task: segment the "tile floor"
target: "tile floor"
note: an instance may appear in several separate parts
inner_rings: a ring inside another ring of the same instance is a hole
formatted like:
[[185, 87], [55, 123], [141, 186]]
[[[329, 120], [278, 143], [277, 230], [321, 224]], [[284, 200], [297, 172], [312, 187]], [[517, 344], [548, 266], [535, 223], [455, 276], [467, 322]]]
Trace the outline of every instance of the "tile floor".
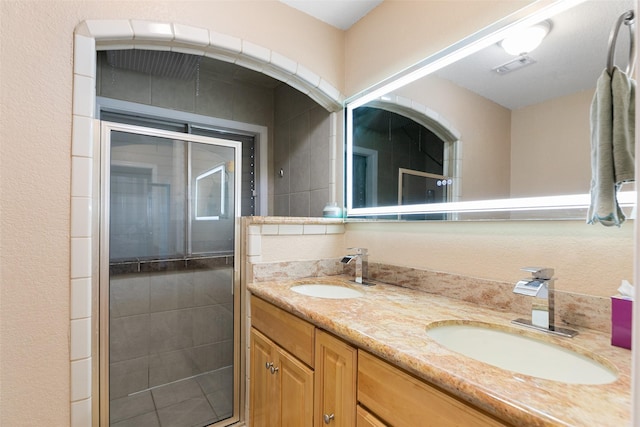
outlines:
[[233, 367], [229, 366], [220, 369], [137, 393], [110, 401], [110, 427], [202, 427], [232, 416], [233, 410]]

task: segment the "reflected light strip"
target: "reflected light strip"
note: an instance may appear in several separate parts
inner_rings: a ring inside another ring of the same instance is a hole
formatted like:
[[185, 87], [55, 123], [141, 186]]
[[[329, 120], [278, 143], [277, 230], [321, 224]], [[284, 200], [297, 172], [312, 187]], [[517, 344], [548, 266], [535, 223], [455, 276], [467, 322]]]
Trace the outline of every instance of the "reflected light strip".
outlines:
[[502, 28], [485, 36], [483, 34], [491, 29], [485, 29], [433, 55], [436, 59], [422, 67], [419, 63], [409, 68], [417, 68], [413, 71], [407, 70], [407, 74], [389, 77], [390, 82], [351, 101], [347, 101], [348, 108], [354, 109], [438, 70], [504, 39], [509, 32], [515, 31], [520, 28], [527, 27], [549, 18], [586, 0], [558, 0], [534, 13], [513, 23], [506, 25]]
[[353, 193], [353, 182], [352, 184], [353, 176], [353, 114], [348, 108], [346, 111], [345, 127], [346, 126], [345, 130], [346, 158], [346, 189], [346, 207], [348, 211], [352, 209]]
[[[423, 204], [366, 208], [357, 208], [348, 210], [348, 216], [372, 216], [385, 215], [408, 214], [479, 212], [524, 211], [559, 209], [576, 209], [589, 207], [591, 199], [589, 193], [572, 195], [503, 199], [482, 201], [452, 202], [432, 204]], [[636, 191], [625, 191], [617, 194], [617, 199], [620, 206], [625, 207], [636, 206]]]

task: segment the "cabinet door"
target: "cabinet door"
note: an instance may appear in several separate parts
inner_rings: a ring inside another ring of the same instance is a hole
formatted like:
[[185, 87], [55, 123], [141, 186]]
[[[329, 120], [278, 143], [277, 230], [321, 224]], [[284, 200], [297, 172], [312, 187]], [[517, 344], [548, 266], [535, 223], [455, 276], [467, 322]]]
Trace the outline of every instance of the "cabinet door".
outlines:
[[320, 330], [316, 330], [316, 340], [315, 367], [316, 371], [315, 394], [315, 427], [319, 427], [328, 425], [338, 427], [356, 427], [356, 376], [357, 350], [344, 342]]
[[275, 410], [278, 406], [274, 403], [275, 383], [269, 368], [275, 360], [276, 355], [275, 346], [269, 339], [253, 328], [252, 327], [250, 339], [250, 423], [251, 427], [270, 427], [275, 425]]
[[274, 375], [278, 386], [279, 408], [276, 415], [276, 421], [272, 426], [287, 427], [312, 427], [313, 423], [313, 392], [314, 372], [304, 364], [282, 349], [278, 348], [278, 357]]

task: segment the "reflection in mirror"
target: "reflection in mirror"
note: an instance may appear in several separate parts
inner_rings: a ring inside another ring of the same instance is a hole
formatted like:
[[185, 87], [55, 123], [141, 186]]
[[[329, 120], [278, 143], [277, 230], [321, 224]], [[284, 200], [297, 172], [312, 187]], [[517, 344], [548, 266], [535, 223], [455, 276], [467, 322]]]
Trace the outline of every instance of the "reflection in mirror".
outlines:
[[[437, 199], [432, 191], [428, 200], [426, 194], [419, 194], [409, 186], [416, 180], [410, 180], [407, 176], [430, 176], [446, 182], [444, 158], [445, 159], [444, 142], [424, 126], [402, 115], [381, 109], [366, 106], [357, 109], [354, 113], [354, 120], [358, 124], [354, 132], [353, 174], [354, 180], [353, 207], [370, 207], [380, 205], [433, 202]], [[447, 201], [445, 192], [439, 191], [438, 201]]]
[[[420, 219], [585, 218], [591, 177], [589, 109], [598, 77], [606, 66], [609, 33], [619, 16], [634, 7], [634, 0], [557, 1], [545, 6], [534, 4], [425, 60], [416, 66], [347, 101], [347, 215]], [[514, 56], [505, 51], [499, 43], [505, 35], [543, 21], [549, 32], [537, 49]], [[617, 45], [616, 63], [625, 68], [629, 49], [629, 34], [621, 31]], [[369, 163], [377, 158], [377, 175]], [[633, 195], [623, 195], [619, 202], [623, 203]], [[410, 171], [408, 180], [402, 169]]]
[[225, 215], [226, 186], [224, 165], [220, 165], [203, 173], [196, 177], [196, 195], [195, 202], [196, 220], [219, 220], [221, 216]]

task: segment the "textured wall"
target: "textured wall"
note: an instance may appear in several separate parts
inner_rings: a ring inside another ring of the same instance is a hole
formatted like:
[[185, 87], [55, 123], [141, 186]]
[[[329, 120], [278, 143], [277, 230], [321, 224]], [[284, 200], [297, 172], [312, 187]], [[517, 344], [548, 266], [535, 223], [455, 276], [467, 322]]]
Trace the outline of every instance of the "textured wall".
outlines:
[[62, 32], [57, 20], [68, 21], [59, 10], [35, 6], [31, 3], [15, 3], [1, 2], [1, 17], [1, 134], [0, 197], [2, 201], [0, 217], [1, 279], [0, 335], [2, 340], [0, 355], [1, 425], [35, 425], [49, 423], [62, 426], [69, 424], [69, 245], [70, 163], [72, 75], [71, 60], [73, 24], [68, 25], [67, 34], [45, 38], [46, 31]]

